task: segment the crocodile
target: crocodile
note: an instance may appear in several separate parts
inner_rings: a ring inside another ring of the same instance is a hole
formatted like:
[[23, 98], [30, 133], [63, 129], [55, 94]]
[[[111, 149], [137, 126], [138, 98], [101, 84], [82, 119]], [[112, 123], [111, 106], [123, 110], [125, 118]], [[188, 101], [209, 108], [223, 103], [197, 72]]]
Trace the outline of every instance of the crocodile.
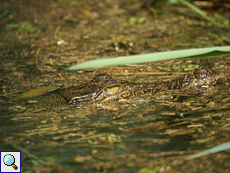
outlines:
[[[152, 93], [152, 94], [163, 91], [176, 90], [180, 90], [187, 94], [203, 95], [207, 95], [211, 93], [214, 89], [214, 85], [218, 82], [226, 80], [225, 74], [211, 70], [200, 67], [189, 73], [179, 77], [177, 79], [165, 81], [155, 81], [151, 83], [132, 83], [125, 81], [118, 81], [113, 79], [110, 75], [106, 74], [100, 74], [95, 76], [89, 83], [84, 86], [80, 87], [76, 87], [72, 86], [61, 89], [58, 93], [61, 97], [63, 103], [68, 103], [69, 106], [80, 108], [82, 107], [86, 107], [88, 104], [96, 102], [102, 102], [114, 100], [118, 100]], [[79, 90], [86, 88], [87, 92], [83, 94], [79, 95]]]

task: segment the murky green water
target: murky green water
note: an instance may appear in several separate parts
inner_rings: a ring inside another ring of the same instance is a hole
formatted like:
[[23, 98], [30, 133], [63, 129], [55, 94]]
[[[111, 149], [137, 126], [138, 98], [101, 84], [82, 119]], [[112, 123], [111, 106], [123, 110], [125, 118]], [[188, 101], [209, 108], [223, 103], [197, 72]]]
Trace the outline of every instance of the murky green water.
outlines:
[[[167, 3], [155, 7], [153, 11], [142, 7], [142, 1], [96, 1], [61, 3], [54, 1], [20, 1], [0, 1], [0, 56], [1, 60], [0, 79], [0, 149], [6, 151], [13, 150], [22, 152], [22, 172], [154, 172], [222, 172], [229, 172], [229, 153], [226, 151], [187, 161], [183, 159], [187, 156], [229, 141], [230, 132], [229, 125], [229, 55], [204, 58], [176, 60], [106, 68], [77, 71], [67, 71], [63, 68], [89, 60], [137, 53], [141, 54], [186, 48], [220, 46], [229, 45], [229, 27], [217, 27], [197, 16], [183, 6], [173, 6]], [[166, 69], [172, 65], [179, 66], [198, 65], [225, 73], [227, 80], [220, 84], [217, 84], [216, 93], [206, 97], [191, 95], [186, 95], [179, 91], [172, 92], [170, 91], [127, 99], [120, 102], [115, 101], [105, 104], [103, 109], [94, 104], [89, 107], [78, 109], [69, 106], [56, 98], [60, 97], [53, 91], [53, 99], [50, 99], [50, 93], [25, 99], [16, 99], [19, 95], [32, 89], [49, 87], [60, 88], [73, 85], [82, 86], [96, 74], [107, 72], [117, 80], [140, 83], [173, 79], [186, 73], [182, 71], [164, 71], [157, 67], [162, 67]], [[220, 13], [223, 21], [229, 20], [229, 14], [223, 6], [222, 12], [207, 8], [208, 14]], [[117, 52], [113, 43], [127, 41], [135, 43], [133, 47], [121, 46]], [[135, 17], [148, 19], [143, 23], [131, 24], [128, 19]]]

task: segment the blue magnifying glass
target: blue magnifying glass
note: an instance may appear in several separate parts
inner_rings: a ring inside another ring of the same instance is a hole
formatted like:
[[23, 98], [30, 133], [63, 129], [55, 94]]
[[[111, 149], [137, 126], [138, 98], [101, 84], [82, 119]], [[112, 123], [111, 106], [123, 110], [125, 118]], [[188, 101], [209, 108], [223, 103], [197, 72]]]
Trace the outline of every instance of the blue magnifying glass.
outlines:
[[12, 166], [16, 171], [18, 168], [14, 163], [15, 163], [15, 159], [13, 155], [9, 154], [8, 154], [4, 156], [3, 160], [4, 164], [8, 166]]

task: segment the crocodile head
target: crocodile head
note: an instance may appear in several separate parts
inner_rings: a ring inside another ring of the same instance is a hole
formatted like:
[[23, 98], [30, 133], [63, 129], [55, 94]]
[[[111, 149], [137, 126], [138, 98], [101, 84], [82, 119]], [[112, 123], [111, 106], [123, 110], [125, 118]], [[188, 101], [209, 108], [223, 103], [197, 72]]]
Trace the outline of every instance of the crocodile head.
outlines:
[[95, 101], [104, 100], [112, 100], [116, 99], [121, 95], [123, 90], [123, 86], [120, 84], [114, 81], [110, 81], [102, 85], [104, 87], [100, 86], [92, 93], [81, 96], [72, 97], [69, 102], [69, 104], [76, 105], [83, 104]]
[[110, 76], [107, 74], [102, 74], [95, 76], [88, 84], [84, 86], [87, 90], [91, 90], [92, 91], [87, 93], [79, 95], [74, 91], [80, 89], [78, 88], [69, 88], [69, 87], [59, 92], [67, 101], [69, 105], [76, 107], [83, 107], [90, 103], [97, 101], [102, 101], [100, 100], [106, 101], [118, 99], [128, 97], [131, 93], [132, 92], [127, 92], [128, 86], [127, 88], [125, 82], [119, 82], [115, 80]]

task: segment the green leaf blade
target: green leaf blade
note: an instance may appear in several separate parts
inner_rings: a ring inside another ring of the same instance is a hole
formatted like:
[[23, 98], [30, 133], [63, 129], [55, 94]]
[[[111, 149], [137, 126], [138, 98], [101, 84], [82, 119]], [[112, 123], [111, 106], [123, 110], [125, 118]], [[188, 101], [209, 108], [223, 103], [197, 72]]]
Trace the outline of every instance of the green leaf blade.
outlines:
[[197, 56], [201, 56], [212, 52], [216, 53], [215, 55], [225, 54], [230, 53], [230, 46], [225, 46], [223, 47], [218, 47], [200, 48], [192, 49], [176, 50], [164, 52], [152, 53], [148, 54], [144, 54], [128, 56], [123, 56], [115, 58], [111, 58], [94, 60], [81, 63], [82, 64], [77, 64], [67, 68], [67, 70], [76, 70], [85, 69], [98, 68], [110, 66], [114, 66], [130, 64], [142, 63], [146, 62], [157, 61], [168, 60], [181, 58], [185, 58]]

